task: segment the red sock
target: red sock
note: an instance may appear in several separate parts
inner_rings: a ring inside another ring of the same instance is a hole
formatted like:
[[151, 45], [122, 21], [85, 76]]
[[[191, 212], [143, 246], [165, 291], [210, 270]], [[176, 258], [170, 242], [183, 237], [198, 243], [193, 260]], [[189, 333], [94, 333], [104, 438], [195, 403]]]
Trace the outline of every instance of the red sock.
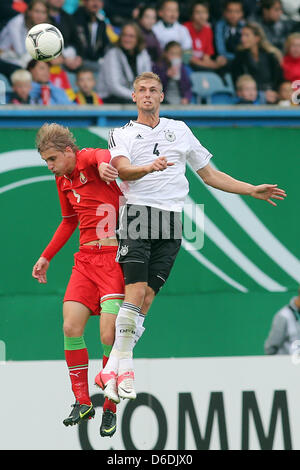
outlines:
[[82, 349], [74, 350], [65, 350], [65, 356], [66, 360], [69, 370], [73, 393], [74, 393], [76, 401], [79, 401], [80, 404], [85, 404], [90, 405], [91, 403], [88, 386], [88, 352], [86, 348]]
[[[107, 398], [106, 397], [103, 406], [103, 410], [104, 412], [107, 408], [108, 409], [114, 413], [116, 413], [116, 404]], [[108, 360], [108, 357], [104, 355], [103, 356], [103, 368], [104, 368]]]

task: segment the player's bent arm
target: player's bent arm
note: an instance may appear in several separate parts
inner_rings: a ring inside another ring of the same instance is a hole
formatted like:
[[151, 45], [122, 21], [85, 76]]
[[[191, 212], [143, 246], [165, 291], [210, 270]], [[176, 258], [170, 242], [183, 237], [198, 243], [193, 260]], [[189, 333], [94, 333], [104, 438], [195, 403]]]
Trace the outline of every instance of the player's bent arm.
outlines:
[[234, 179], [229, 175], [213, 168], [209, 164], [197, 171], [198, 174], [206, 184], [220, 190], [231, 193], [251, 196], [257, 199], [265, 200], [275, 207], [277, 204], [270, 199], [277, 199], [282, 200], [287, 196], [284, 190], [278, 188], [277, 185], [271, 184], [254, 185]]
[[168, 160], [164, 157], [159, 157], [152, 162], [151, 164], [138, 166], [132, 165], [127, 157], [123, 156], [118, 156], [113, 158], [111, 163], [117, 170], [120, 178], [124, 181], [132, 181], [137, 180], [145, 176], [150, 173], [157, 171], [161, 171], [165, 170], [169, 166], [174, 164], [166, 161]]

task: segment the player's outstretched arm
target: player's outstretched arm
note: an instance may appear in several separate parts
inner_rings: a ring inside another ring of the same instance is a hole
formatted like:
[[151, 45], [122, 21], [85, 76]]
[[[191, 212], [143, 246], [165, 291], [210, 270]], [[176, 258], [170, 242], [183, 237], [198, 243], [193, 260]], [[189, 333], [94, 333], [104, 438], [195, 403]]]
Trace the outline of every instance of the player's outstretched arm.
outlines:
[[50, 263], [49, 262], [45, 257], [40, 257], [33, 267], [32, 276], [36, 279], [37, 279], [39, 283], [43, 283], [46, 284], [47, 282], [47, 276], [46, 274]]
[[162, 156], [154, 160], [151, 164], [138, 166], [132, 165], [127, 157], [119, 156], [112, 159], [112, 165], [116, 168], [121, 179], [125, 181], [132, 181], [137, 180], [145, 176], [150, 173], [157, 171], [164, 171], [170, 166], [175, 164], [167, 161], [166, 157]]
[[197, 171], [198, 175], [202, 178], [205, 183], [217, 189], [232, 193], [251, 196], [257, 199], [265, 200], [273, 206], [278, 205], [271, 199], [283, 200], [286, 196], [285, 190], [279, 189], [277, 185], [271, 184], [254, 185], [237, 180], [227, 174], [214, 169], [210, 164]]

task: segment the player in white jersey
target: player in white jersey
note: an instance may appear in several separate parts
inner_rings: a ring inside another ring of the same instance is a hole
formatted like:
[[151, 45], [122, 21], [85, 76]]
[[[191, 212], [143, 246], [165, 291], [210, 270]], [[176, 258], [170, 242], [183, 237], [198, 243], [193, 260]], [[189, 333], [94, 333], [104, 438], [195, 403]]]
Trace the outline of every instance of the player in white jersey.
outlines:
[[181, 227], [180, 216], [189, 187], [184, 174], [187, 160], [205, 183], [223, 191], [249, 196], [267, 201], [276, 206], [272, 199], [285, 199], [285, 191], [272, 184], [264, 184], [256, 186], [237, 180], [226, 174], [214, 169], [209, 163], [212, 154], [202, 146], [184, 122], [159, 117], [159, 108], [164, 96], [161, 82], [158, 76], [149, 72], [138, 76], [134, 84], [133, 101], [137, 103], [138, 115], [137, 121], [131, 121], [123, 127], [110, 132], [109, 147], [112, 157], [111, 163], [123, 181], [121, 189], [126, 198], [126, 203], [121, 211], [119, 221], [119, 246], [117, 258], [122, 267], [125, 280], [125, 299], [117, 317], [115, 342], [108, 361], [101, 374], [105, 396], [118, 403], [119, 397], [135, 399], [132, 351], [136, 340], [144, 331], [143, 320], [154, 298], [167, 279], [181, 244]]

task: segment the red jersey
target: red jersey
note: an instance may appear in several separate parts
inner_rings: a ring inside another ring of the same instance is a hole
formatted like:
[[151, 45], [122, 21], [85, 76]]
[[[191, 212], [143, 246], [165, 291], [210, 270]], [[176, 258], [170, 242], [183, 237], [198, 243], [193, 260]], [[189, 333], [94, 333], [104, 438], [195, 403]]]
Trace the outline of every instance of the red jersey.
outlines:
[[98, 168], [99, 164], [103, 162], [110, 163], [111, 155], [108, 150], [86, 148], [76, 152], [76, 166], [72, 173], [64, 176], [56, 177], [56, 181], [62, 213], [63, 221], [58, 228], [52, 240], [41, 256], [43, 256], [49, 260], [55, 255], [73, 233], [79, 222], [80, 236], [80, 245], [84, 244], [90, 241], [115, 236], [116, 225], [119, 212], [119, 198], [123, 195], [115, 181], [108, 184], [102, 180], [99, 175]]
[[208, 25], [204, 26], [200, 31], [196, 29], [191, 21], [184, 23], [184, 25], [188, 30], [192, 39], [193, 43], [193, 57], [200, 59], [205, 55], [211, 56], [215, 54], [214, 46], [213, 41], [213, 33], [212, 28]]

